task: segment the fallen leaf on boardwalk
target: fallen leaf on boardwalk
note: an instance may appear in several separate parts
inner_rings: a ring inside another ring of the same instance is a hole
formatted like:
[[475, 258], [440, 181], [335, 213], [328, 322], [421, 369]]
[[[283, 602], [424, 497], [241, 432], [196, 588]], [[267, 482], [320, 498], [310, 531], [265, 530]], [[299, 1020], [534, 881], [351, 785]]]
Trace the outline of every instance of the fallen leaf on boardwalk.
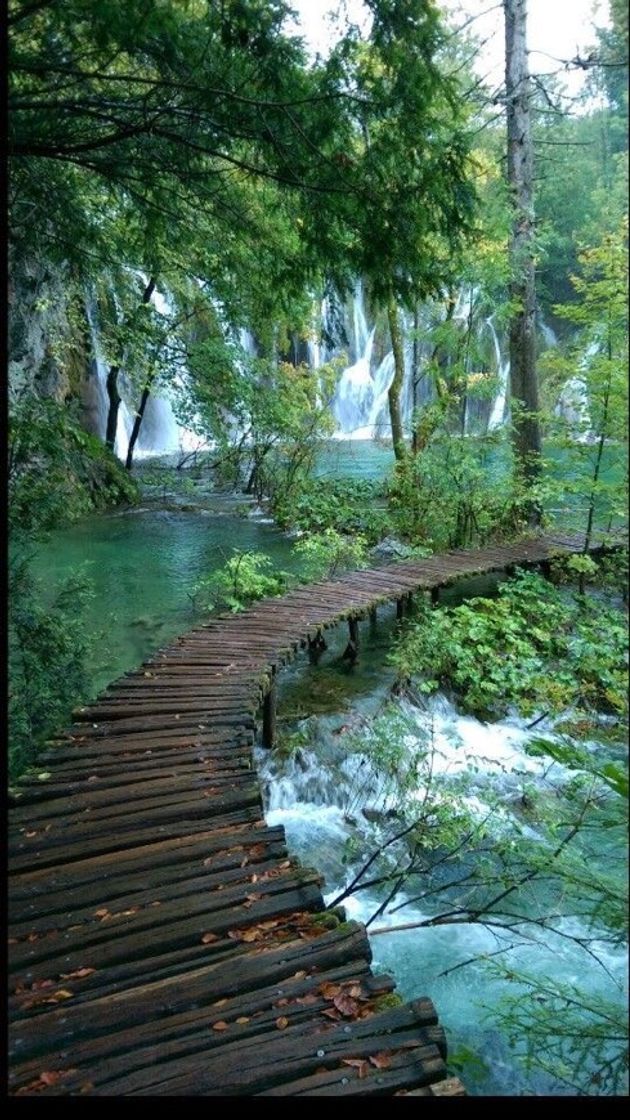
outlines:
[[241, 862], [239, 867], [243, 868], [248, 865], [249, 861], [248, 857], [246, 855]]
[[314, 994], [310, 993], [302, 997], [297, 998], [296, 1002], [302, 1005], [311, 1005], [317, 1003], [317, 998]]
[[277, 1001], [272, 1005], [275, 1007], [280, 1007], [285, 1006], [289, 1004], [289, 1000], [286, 998], [284, 998]]
[[89, 967], [84, 967], [67, 974], [61, 974], [61, 979], [71, 979], [71, 980], [84, 978], [92, 974], [96, 971], [95, 968]]
[[333, 1001], [334, 1005], [344, 1016], [349, 1017], [355, 1016], [359, 1009], [357, 1002], [342, 992], [340, 995], [334, 997]]
[[251, 929], [243, 931], [240, 935], [240, 939], [246, 942], [251, 942], [262, 939], [262, 932], [258, 929]]
[[322, 1011], [322, 1015], [323, 1015], [338, 1022], [342, 1017], [338, 1011], [333, 1008], [329, 1008]]
[[364, 1059], [345, 1059], [341, 1061], [343, 1064], [357, 1069], [358, 1073], [359, 1079], [363, 1079], [369, 1071], [369, 1063]]
[[34, 942], [38, 940], [39, 940], [40, 935], [36, 933], [32, 933], [28, 935], [27, 940], [30, 943]]
[[291, 867], [291, 861], [289, 860], [285, 860], [279, 864], [279, 868], [282, 869], [287, 869]]
[[280, 1030], [287, 1029], [285, 1028], [289, 1026], [288, 1019], [284, 1017], [281, 1017], [276, 1020], [276, 1027]]
[[94, 912], [94, 916], [100, 919], [104, 919], [105, 917], [109, 916], [109, 912], [107, 908], [102, 908]]
[[386, 1052], [380, 1052], [370, 1056], [369, 1061], [376, 1069], [385, 1069], [391, 1067], [391, 1056]]
[[40, 1079], [45, 1085], [50, 1086], [56, 1083], [66, 1074], [68, 1074], [75, 1071], [65, 1071], [45, 1071], [40, 1074]]
[[228, 1001], [227, 997], [214, 1002], [212, 1005], [214, 1007], [219, 1007], [224, 1006]]
[[202, 936], [201, 941], [204, 944], [208, 944], [213, 942], [219, 940], [218, 935], [211, 932], [207, 932]]
[[24, 835], [28, 838], [32, 838], [36, 836], [38, 832], [34, 831], [27, 831]]
[[249, 1022], [250, 1018], [248, 1017], [242, 1016], [238, 1018], [237, 1017], [236, 1022], [238, 1024], [245, 1024]]
[[228, 1029], [228, 1024], [224, 1021], [217, 1021], [212, 1025], [212, 1029], [219, 1032], [224, 1031]]
[[32, 983], [31, 988], [32, 991], [38, 991], [54, 987], [54, 981], [50, 979], [44, 980], [37, 980]]
[[28, 1093], [40, 1091], [59, 1082], [62, 1078], [77, 1073], [76, 1069], [67, 1069], [69, 1070], [49, 1071], [43, 1071], [36, 1080], [18, 1089], [16, 1095], [22, 1095]]
[[333, 984], [329, 982], [325, 982], [318, 987], [317, 991], [326, 999], [332, 999], [341, 994], [342, 990], [340, 985]]
[[293, 978], [296, 979], [301, 979], [305, 978], [307, 974], [305, 970], [300, 970], [294, 974]]
[[258, 901], [263, 897], [261, 893], [249, 893], [246, 897], [249, 902], [253, 902]]
[[366, 998], [362, 996], [362, 990], [359, 984], [353, 984], [349, 989], [348, 993], [350, 997], [355, 999]]

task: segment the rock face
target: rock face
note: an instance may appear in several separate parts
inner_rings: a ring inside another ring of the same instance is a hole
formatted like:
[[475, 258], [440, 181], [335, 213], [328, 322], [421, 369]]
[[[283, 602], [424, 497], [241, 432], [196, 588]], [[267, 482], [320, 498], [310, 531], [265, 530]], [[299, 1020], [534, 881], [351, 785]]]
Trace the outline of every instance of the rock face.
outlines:
[[9, 359], [8, 376], [9, 390], [12, 397], [28, 392], [54, 399], [61, 403], [72, 396], [71, 374], [66, 350], [73, 343], [68, 316], [68, 293], [60, 269], [54, 270], [43, 262], [28, 259], [11, 261], [8, 313], [8, 341]]
[[73, 281], [64, 267], [34, 258], [18, 258], [14, 256], [10, 262], [8, 314], [8, 384], [10, 402], [24, 394], [53, 399], [60, 404], [78, 402], [78, 420], [87, 432], [103, 439], [104, 429], [105, 390], [99, 381], [97, 366], [90, 337], [91, 333], [85, 290], [81, 284]]

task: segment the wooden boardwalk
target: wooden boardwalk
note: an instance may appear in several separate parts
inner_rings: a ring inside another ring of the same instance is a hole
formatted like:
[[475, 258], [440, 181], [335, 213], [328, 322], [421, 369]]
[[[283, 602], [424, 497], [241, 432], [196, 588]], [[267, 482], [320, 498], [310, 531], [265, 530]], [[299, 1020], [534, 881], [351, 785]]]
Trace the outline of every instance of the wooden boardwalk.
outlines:
[[[273, 674], [308, 640], [343, 619], [357, 620], [382, 603], [446, 585], [471, 574], [548, 561], [556, 553], [582, 551], [581, 538], [559, 536], [396, 564], [297, 589], [278, 600], [263, 601], [240, 615], [211, 619], [109, 687], [100, 700], [76, 713], [76, 721], [38, 761], [39, 772], [23, 780], [9, 828], [9, 1014], [10, 1092], [29, 1095], [461, 1095], [461, 1084], [447, 1077], [445, 1036], [429, 998], [396, 1005], [391, 977], [372, 975], [365, 927], [324, 910], [319, 874], [301, 867], [287, 852], [283, 828], [266, 826], [251, 752], [263, 697], [273, 697]], [[266, 700], [266, 735], [273, 734], [273, 704]]]

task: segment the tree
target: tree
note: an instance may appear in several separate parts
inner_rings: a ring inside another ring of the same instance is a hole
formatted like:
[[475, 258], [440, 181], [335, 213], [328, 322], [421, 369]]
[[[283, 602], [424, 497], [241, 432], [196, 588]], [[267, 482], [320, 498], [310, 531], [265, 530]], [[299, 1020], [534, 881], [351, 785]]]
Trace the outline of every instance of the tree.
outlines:
[[[530, 86], [527, 61], [525, 0], [503, 0], [505, 22], [507, 134], [507, 176], [512, 196], [513, 220], [509, 251], [511, 265], [510, 298], [512, 309], [510, 328], [510, 374], [514, 444], [517, 470], [526, 487], [531, 487], [539, 479], [541, 468], [541, 436], [539, 418], [538, 382], [536, 369], [534, 227], [533, 188], [533, 151], [530, 112]], [[539, 524], [541, 513], [533, 500], [530, 504], [529, 519], [531, 524]]]

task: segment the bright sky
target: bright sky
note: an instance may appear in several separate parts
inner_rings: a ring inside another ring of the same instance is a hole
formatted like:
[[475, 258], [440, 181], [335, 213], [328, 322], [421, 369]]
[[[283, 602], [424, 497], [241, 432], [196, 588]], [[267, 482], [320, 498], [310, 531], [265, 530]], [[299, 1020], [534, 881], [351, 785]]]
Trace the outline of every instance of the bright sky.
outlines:
[[[558, 70], [562, 65], [553, 59], [573, 59], [578, 52], [583, 55], [594, 40], [594, 26], [609, 26], [608, 0], [528, 0], [528, 41], [531, 71], [541, 73]], [[442, 0], [443, 7], [457, 14], [456, 25], [461, 25], [470, 15], [480, 16], [471, 27], [482, 40], [487, 39], [479, 64], [479, 74], [490, 74], [489, 81], [495, 85], [501, 84], [503, 77], [504, 25], [501, 4], [493, 4], [493, 0]], [[293, 0], [293, 6], [300, 14], [305, 36], [315, 51], [325, 53], [331, 37], [327, 14], [340, 8], [346, 11], [351, 20], [360, 24], [363, 20], [365, 10], [360, 0]], [[584, 80], [584, 71], [574, 71], [560, 75], [569, 93], [577, 93]]]

